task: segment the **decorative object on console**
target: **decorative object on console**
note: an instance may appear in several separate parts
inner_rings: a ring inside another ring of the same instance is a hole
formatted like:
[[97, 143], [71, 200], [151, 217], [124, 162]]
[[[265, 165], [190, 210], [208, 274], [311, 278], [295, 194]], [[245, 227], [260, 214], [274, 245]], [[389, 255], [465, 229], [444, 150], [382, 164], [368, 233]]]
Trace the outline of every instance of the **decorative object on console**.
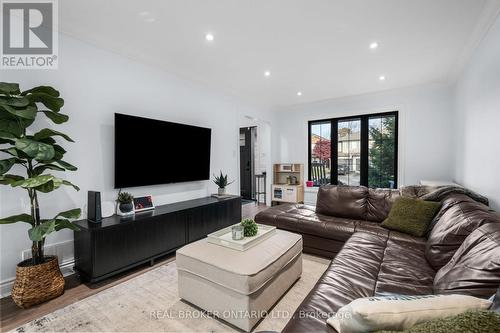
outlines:
[[152, 195], [148, 195], [146, 196], [133, 198], [135, 212], [139, 212], [154, 209], [155, 207], [153, 203]]
[[437, 202], [426, 201], [418, 199], [404, 197], [396, 198], [387, 218], [380, 224], [385, 228], [398, 231], [422, 238], [425, 234], [434, 217], [441, 207], [441, 203]]
[[94, 191], [88, 191], [87, 210], [87, 219], [92, 222], [99, 223], [101, 222], [102, 218], [101, 199], [100, 192]]
[[120, 212], [128, 215], [129, 213], [133, 213], [134, 208], [134, 204], [133, 203], [134, 199], [133, 195], [128, 192], [121, 192], [118, 194], [117, 201], [120, 207], [118, 207]]
[[[46, 237], [51, 233], [63, 229], [79, 230], [70, 220], [79, 217], [81, 212], [79, 208], [62, 212], [50, 218], [42, 219], [40, 214], [38, 197], [40, 193], [49, 193], [64, 185], [79, 190], [77, 186], [68, 181], [44, 172], [48, 170], [63, 171], [74, 171], [78, 168], [62, 160], [66, 150], [58, 144], [55, 138], [59, 137], [73, 143], [70, 137], [63, 133], [47, 128], [36, 131], [36, 127], [28, 129], [35, 121], [37, 116], [42, 113], [55, 124], [62, 124], [70, 118], [60, 112], [64, 102], [57, 90], [48, 86], [40, 86], [21, 92], [17, 83], [0, 82], [0, 147], [2, 152], [11, 156], [0, 160], [0, 184], [27, 189], [31, 208], [30, 214], [24, 213], [0, 219], [0, 225], [19, 222], [27, 223], [32, 227], [27, 231], [32, 244], [32, 258], [17, 264], [16, 277], [12, 292], [12, 298], [19, 307], [26, 308], [61, 295], [64, 291], [64, 280], [59, 268], [57, 257], [44, 255], [44, 245]], [[15, 165], [21, 166], [28, 172], [25, 176], [6, 173]], [[47, 110], [39, 110], [39, 105], [44, 105]]]
[[221, 196], [226, 194], [226, 187], [234, 182], [235, 181], [228, 182], [228, 174], [224, 175], [221, 170], [219, 176], [215, 176], [214, 174], [214, 180], [213, 178], [214, 183], [218, 186], [218, 195]]
[[256, 235], [258, 231], [258, 226], [256, 222], [252, 219], [244, 219], [241, 223], [244, 229], [244, 236], [247, 237], [252, 237]]

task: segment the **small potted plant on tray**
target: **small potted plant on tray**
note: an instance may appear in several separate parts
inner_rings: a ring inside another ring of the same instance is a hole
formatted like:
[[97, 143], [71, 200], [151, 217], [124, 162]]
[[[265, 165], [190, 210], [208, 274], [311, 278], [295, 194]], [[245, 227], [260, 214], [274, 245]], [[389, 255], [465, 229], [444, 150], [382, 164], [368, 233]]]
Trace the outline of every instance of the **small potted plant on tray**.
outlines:
[[234, 182], [235, 181], [228, 182], [228, 174], [224, 175], [221, 170], [219, 176], [215, 176], [214, 174], [214, 182], [218, 187], [218, 195], [225, 195], [226, 193], [226, 187]]
[[252, 237], [257, 235], [258, 230], [258, 226], [256, 222], [252, 219], [244, 219], [241, 223], [244, 229], [244, 236], [247, 237]]

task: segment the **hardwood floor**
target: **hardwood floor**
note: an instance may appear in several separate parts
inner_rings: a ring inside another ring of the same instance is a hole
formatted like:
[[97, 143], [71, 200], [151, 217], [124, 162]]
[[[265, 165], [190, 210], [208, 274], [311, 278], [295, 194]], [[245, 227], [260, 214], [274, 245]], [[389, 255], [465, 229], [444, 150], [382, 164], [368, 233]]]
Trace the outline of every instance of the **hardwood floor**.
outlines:
[[[175, 259], [175, 255], [173, 254], [160, 259], [155, 262], [155, 265], [151, 266], [147, 264], [137, 267], [126, 272], [100, 282], [92, 284], [81, 283], [77, 275], [75, 274], [70, 275], [65, 278], [66, 283], [65, 292], [63, 295], [55, 299], [28, 309], [21, 309], [16, 306], [10, 297], [0, 298], [0, 328], [1, 332], [6, 332], [33, 320], [41, 317], [80, 300], [93, 295], [101, 291], [119, 284]], [[259, 212], [266, 209], [267, 206], [260, 204], [248, 203], [242, 206], [242, 218], [252, 218]]]

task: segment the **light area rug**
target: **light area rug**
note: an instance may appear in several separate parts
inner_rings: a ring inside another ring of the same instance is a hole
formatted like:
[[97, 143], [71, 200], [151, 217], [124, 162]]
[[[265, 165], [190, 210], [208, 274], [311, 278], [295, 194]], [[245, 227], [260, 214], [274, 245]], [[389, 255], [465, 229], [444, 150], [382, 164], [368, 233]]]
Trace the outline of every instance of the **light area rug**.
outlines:
[[[177, 283], [177, 272], [175, 260], [164, 265], [49, 314], [41, 318], [32, 321], [14, 330], [18, 332], [239, 332], [239, 330], [182, 301], [178, 296]], [[328, 266], [328, 260], [308, 255], [303, 255], [303, 272], [301, 277], [257, 326], [253, 331], [281, 331], [284, 327], [293, 313], [321, 276]]]

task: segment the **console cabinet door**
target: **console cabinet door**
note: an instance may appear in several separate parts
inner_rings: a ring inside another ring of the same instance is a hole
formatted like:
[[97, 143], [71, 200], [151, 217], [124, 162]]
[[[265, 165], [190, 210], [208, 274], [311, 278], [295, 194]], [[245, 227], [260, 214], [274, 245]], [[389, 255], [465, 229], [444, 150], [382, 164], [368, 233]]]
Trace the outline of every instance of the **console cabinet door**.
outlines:
[[103, 229], [93, 233], [94, 241], [94, 258], [93, 277], [98, 277], [127, 266], [143, 258], [137, 250], [137, 230], [134, 222], [129, 224], [114, 228]]
[[188, 242], [190, 242], [206, 237], [208, 234], [229, 226], [240, 222], [241, 218], [241, 200], [235, 200], [229, 200], [220, 202], [190, 210], [188, 217]]

